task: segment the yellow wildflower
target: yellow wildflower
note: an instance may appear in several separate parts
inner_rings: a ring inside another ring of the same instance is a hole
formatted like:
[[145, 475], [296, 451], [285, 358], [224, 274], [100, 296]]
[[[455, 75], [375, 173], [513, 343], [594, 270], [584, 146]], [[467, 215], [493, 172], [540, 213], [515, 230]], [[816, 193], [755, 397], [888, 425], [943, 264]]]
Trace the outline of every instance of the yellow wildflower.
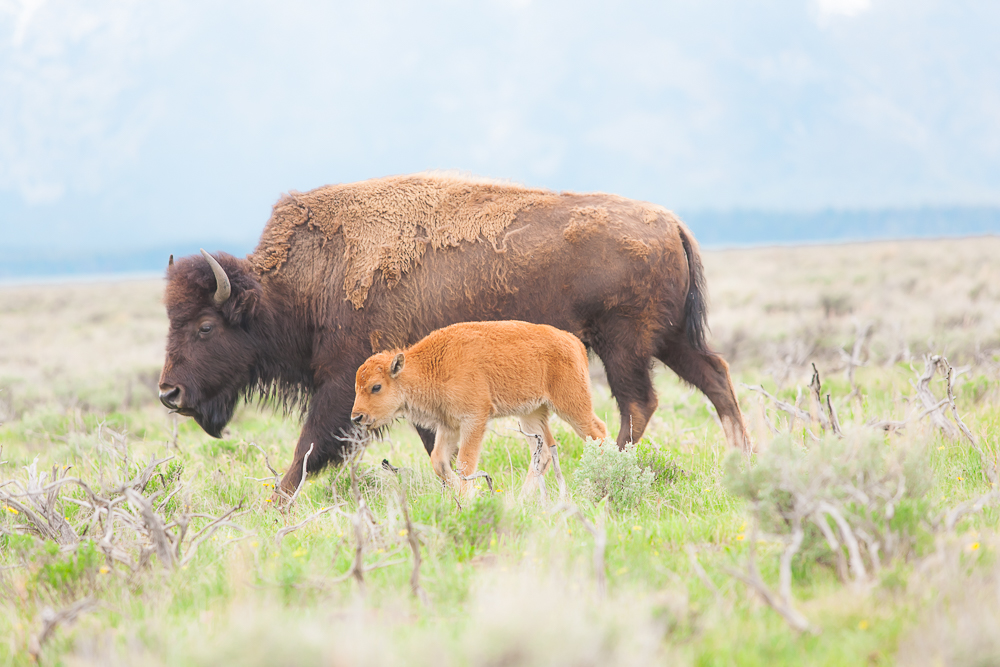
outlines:
[[980, 546], [980, 542], [974, 542], [968, 546], [968, 550], [970, 551], [974, 551], [978, 550]]
[[738, 534], [735, 539], [738, 541], [743, 541], [745, 538], [746, 537], [742, 534]]
[[99, 570], [100, 575], [101, 574], [106, 574], [110, 571], [108, 567], [104, 566], [102, 566]]
[[9, 512], [16, 515], [17, 514], [19, 514], [18, 510], [15, 509], [15, 508], [8, 506], [6, 508], [8, 512]]
[[408, 535], [408, 529], [404, 529], [406, 528], [399, 530], [398, 534], [404, 537]]
[[638, 525], [633, 525], [632, 528], [632, 530], [640, 531], [642, 530], [642, 526]]
[[869, 623], [866, 619], [862, 619], [859, 623], [857, 628], [861, 630], [865, 630], [869, 627]]

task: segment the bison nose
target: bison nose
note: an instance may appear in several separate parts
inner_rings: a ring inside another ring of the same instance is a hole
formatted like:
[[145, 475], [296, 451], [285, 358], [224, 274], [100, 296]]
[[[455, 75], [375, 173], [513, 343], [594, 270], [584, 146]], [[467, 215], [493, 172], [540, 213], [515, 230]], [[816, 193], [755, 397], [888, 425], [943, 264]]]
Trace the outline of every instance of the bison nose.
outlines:
[[169, 409], [176, 410], [180, 408], [180, 400], [182, 391], [180, 387], [169, 387], [159, 392], [159, 398], [162, 404]]
[[351, 420], [355, 425], [361, 425], [364, 418], [364, 413], [357, 413], [352, 415]]

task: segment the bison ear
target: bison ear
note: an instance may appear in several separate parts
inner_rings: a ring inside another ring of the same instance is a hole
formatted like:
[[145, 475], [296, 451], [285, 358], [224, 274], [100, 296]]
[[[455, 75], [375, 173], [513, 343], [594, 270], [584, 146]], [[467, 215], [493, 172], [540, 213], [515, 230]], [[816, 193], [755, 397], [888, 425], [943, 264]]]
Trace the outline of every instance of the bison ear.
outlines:
[[173, 253], [169, 255], [168, 265], [168, 269], [173, 267], [174, 263], [174, 258]]
[[404, 361], [405, 361], [403, 353], [398, 353], [394, 358], [390, 365], [390, 374], [389, 372], [391, 378], [396, 378], [402, 370], [404, 366]]

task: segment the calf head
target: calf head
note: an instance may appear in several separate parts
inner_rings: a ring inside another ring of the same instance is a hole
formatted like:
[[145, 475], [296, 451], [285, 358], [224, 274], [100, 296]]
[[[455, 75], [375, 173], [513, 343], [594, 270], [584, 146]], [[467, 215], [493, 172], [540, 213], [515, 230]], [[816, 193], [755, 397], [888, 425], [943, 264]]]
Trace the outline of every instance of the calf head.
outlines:
[[382, 352], [369, 358], [357, 371], [355, 389], [356, 395], [351, 418], [354, 424], [371, 429], [380, 429], [393, 421], [405, 403], [404, 391], [399, 382], [399, 376], [405, 364], [405, 355], [401, 352]]
[[171, 257], [167, 272], [167, 285], [164, 298], [170, 323], [164, 366], [159, 381], [160, 400], [167, 407], [181, 414], [193, 417], [208, 434], [218, 438], [231, 417], [238, 398], [255, 380], [254, 369], [260, 335], [254, 330], [262, 298], [262, 286], [244, 261], [222, 252], [216, 258], [202, 250], [201, 254], [183, 258], [175, 263]]

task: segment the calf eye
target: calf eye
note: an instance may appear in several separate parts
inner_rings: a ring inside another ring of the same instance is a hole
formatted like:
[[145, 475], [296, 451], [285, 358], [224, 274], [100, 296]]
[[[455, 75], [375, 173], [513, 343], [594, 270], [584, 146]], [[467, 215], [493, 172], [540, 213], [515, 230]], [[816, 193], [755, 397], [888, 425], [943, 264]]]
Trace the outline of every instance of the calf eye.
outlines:
[[211, 332], [213, 328], [211, 324], [206, 323], [200, 326], [199, 331], [202, 334], [207, 334]]
[[381, 385], [379, 384], [375, 384], [371, 389], [371, 393], [377, 393], [381, 390]]

